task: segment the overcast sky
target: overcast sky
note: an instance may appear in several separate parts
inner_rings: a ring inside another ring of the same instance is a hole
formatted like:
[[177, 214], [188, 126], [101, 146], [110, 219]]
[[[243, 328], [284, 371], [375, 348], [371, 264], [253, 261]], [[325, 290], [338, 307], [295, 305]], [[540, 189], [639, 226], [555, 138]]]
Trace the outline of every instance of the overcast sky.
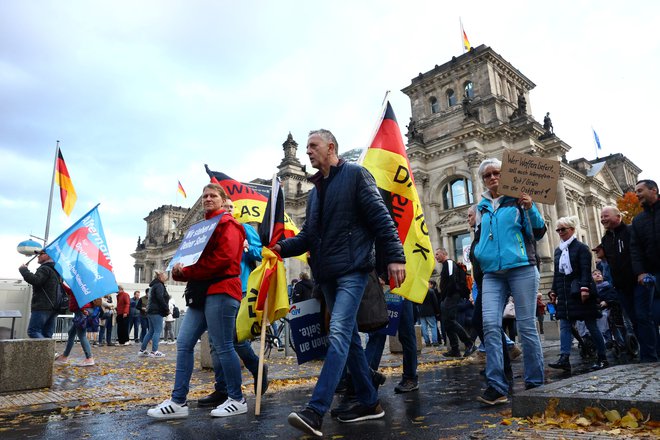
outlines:
[[[203, 164], [243, 181], [272, 176], [283, 155], [281, 146], [290, 131], [299, 144], [298, 158], [309, 164], [303, 149], [309, 129], [330, 128], [338, 138], [340, 152], [368, 145], [386, 90], [391, 90], [390, 99], [403, 132], [410, 116], [410, 102], [400, 89], [410, 84], [412, 78], [462, 53], [459, 17], [473, 46], [488, 45], [538, 85], [530, 94], [528, 109], [539, 122], [549, 110], [557, 136], [573, 147], [567, 158], [596, 157], [591, 126], [599, 133], [604, 155], [622, 152], [644, 170], [641, 176], [657, 179], [660, 155], [654, 127], [658, 120], [660, 57], [658, 22], [660, 2], [652, 1], [482, 1], [460, 2], [420, 1], [197, 1], [49, 1], [3, 0], [0, 4], [0, 278], [20, 278], [17, 268], [26, 259], [16, 252], [16, 245], [31, 234], [43, 237], [56, 140], [60, 145], [79, 199], [69, 219], [55, 198], [50, 235], [53, 239], [98, 202], [118, 281], [133, 282], [133, 253], [138, 237], [146, 234], [145, 215], [165, 203], [191, 207], [207, 180]], [[189, 198], [177, 197], [177, 179], [184, 185]]]

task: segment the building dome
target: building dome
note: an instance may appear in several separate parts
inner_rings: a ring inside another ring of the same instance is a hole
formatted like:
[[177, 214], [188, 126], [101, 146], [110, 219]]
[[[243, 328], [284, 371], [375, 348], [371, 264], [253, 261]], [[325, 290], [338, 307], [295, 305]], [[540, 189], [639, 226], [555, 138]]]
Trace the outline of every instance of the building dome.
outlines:
[[31, 239], [29, 239], [19, 243], [17, 247], [17, 251], [22, 254], [28, 256], [34, 255], [34, 252], [42, 249], [42, 245], [38, 242]]

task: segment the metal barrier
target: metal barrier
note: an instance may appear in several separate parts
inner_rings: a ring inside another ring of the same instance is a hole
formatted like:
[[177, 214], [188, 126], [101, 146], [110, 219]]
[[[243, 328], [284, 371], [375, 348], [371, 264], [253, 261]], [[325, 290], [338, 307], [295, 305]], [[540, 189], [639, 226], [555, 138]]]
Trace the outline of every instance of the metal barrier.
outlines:
[[[68, 341], [68, 332], [74, 316], [73, 314], [67, 314], [65, 315], [58, 315], [55, 331], [52, 338], [59, 341]], [[181, 311], [180, 313], [180, 317], [173, 321], [173, 332], [176, 340], [178, 336], [179, 331], [185, 312]], [[112, 328], [111, 339], [113, 342], [117, 342], [117, 326], [115, 321]], [[163, 330], [161, 333], [161, 340], [164, 340], [164, 322], [163, 324]], [[129, 336], [134, 331], [131, 329]], [[90, 343], [95, 342], [90, 339]], [[132, 340], [132, 337], [128, 337]], [[98, 336], [96, 340], [98, 342]]]

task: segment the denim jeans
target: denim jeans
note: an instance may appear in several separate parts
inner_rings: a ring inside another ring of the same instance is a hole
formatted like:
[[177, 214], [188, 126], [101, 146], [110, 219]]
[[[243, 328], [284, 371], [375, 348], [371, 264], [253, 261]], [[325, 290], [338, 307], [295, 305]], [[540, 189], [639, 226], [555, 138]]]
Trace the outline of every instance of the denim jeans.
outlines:
[[29, 338], [52, 338], [55, 329], [58, 313], [55, 311], [32, 311], [31, 313], [27, 331]]
[[[91, 358], [92, 356], [90, 344], [87, 338], [87, 329], [81, 329], [77, 327], [72, 323], [70, 328], [68, 332], [68, 337], [67, 344], [63, 353], [64, 356], [68, 357], [73, 347], [75, 340], [76, 335], [77, 335], [81, 345], [83, 351], [87, 359]], [[75, 312], [75, 316], [79, 316], [83, 314], [80, 312]]]
[[152, 340], [152, 352], [158, 351], [159, 342], [161, 333], [163, 328], [163, 317], [158, 314], [149, 314], [148, 317], [149, 323], [149, 327], [147, 333], [142, 341], [141, 348], [142, 351], [146, 350], [149, 341]]
[[135, 316], [130, 318], [129, 331], [129, 336], [132, 328], [134, 334], [133, 339], [136, 341], [140, 339], [139, 336], [140, 318], [139, 316]]
[[624, 309], [628, 315], [633, 324], [634, 331], [639, 343], [640, 362], [658, 362], [658, 357], [656, 347], [657, 330], [653, 318], [653, 311], [654, 289], [646, 286], [636, 285], [631, 295], [620, 292], [619, 297]]
[[[416, 369], [418, 364], [416, 338], [414, 326], [413, 305], [411, 301], [403, 299], [398, 332], [398, 337], [403, 349], [403, 380], [411, 380], [417, 383], [418, 379]], [[374, 370], [378, 370], [382, 355], [387, 335], [377, 332], [369, 333], [369, 338], [365, 351], [366, 358], [370, 368]]]
[[378, 400], [377, 392], [372, 383], [372, 377], [358, 331], [356, 319], [358, 309], [367, 283], [368, 273], [354, 272], [340, 277], [333, 282], [321, 283], [321, 288], [323, 292], [330, 315], [329, 346], [325, 360], [308, 406], [319, 414], [324, 415], [329, 409], [333, 399], [335, 390], [341, 378], [344, 364], [348, 367], [352, 378], [357, 398], [363, 405], [373, 406]]
[[177, 340], [177, 356], [174, 388], [172, 392], [172, 400], [179, 404], [185, 404], [189, 390], [190, 380], [194, 365], [194, 347], [201, 336], [208, 328], [209, 336], [209, 342], [222, 367], [225, 382], [228, 396], [235, 400], [242, 400], [241, 381], [242, 383], [240, 360], [234, 348], [235, 322], [240, 302], [227, 294], [215, 294], [207, 296], [203, 311], [198, 309], [188, 308], [183, 318]]
[[503, 395], [508, 394], [509, 387], [504, 372], [502, 337], [502, 314], [509, 293], [513, 295], [518, 332], [523, 350], [524, 372], [524, 380], [526, 384], [539, 386], [544, 384], [544, 366], [543, 355], [539, 336], [535, 324], [536, 298], [539, 282], [539, 273], [535, 266], [524, 266], [497, 273], [486, 273], [483, 281], [482, 308], [484, 335], [484, 342], [486, 350], [486, 374], [488, 385]]
[[108, 318], [102, 319], [101, 320], [102, 327], [101, 325], [99, 332], [99, 339], [98, 341], [100, 345], [103, 344], [103, 339], [105, 334], [106, 342], [107, 344], [111, 344], [112, 340], [112, 335], [113, 321], [112, 316]]
[[[596, 348], [599, 359], [606, 359], [606, 349], [604, 339], [595, 319], [583, 321]], [[570, 355], [573, 339], [572, 329], [573, 321], [562, 319], [559, 320], [560, 328], [560, 354], [566, 355]]]
[[142, 342], [145, 338], [149, 328], [149, 321], [147, 316], [140, 316], [140, 329], [141, 327], [140, 334], [140, 341]]
[[429, 316], [427, 317], [420, 317], [422, 332], [424, 341], [427, 345], [432, 344], [437, 344], [438, 340], [437, 331], [437, 324], [435, 316]]
[[[257, 381], [259, 358], [253, 350], [250, 341], [246, 340], [241, 342], [234, 342], [234, 347], [236, 352], [248, 371], [253, 375], [255, 382]], [[222, 393], [227, 393], [227, 385], [224, 377], [224, 373], [220, 359], [216, 355], [211, 338], [209, 338], [209, 343], [211, 346], [211, 356], [214, 370], [215, 382], [215, 390]]]

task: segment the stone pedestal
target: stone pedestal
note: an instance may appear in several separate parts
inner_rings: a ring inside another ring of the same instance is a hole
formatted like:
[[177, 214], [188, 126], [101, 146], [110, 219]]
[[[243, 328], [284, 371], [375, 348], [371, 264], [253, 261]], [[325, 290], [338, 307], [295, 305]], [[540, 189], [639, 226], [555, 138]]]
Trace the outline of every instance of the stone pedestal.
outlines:
[[55, 341], [51, 339], [16, 339], [14, 340], [0, 340], [0, 393], [52, 387], [53, 365], [55, 349]]
[[213, 369], [213, 365], [211, 355], [209, 341], [208, 336], [208, 332], [205, 332], [200, 339], [200, 349], [198, 353], [200, 364], [202, 369]]
[[[398, 334], [394, 336], [389, 336], [389, 345], [391, 353], [402, 353], [403, 351], [402, 346], [398, 338]], [[420, 353], [423, 345], [422, 341], [423, 341], [422, 337], [421, 326], [415, 324], [415, 329], [417, 352]]]
[[545, 320], [543, 324], [545, 340], [560, 340], [559, 333], [559, 321], [557, 320], [553, 321]]

